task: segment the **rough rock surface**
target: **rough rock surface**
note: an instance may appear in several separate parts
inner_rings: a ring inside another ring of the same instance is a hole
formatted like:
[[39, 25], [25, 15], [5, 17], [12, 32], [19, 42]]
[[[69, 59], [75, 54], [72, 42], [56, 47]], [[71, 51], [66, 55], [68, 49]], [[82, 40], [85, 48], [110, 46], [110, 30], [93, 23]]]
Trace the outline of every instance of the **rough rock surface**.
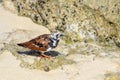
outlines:
[[[64, 64], [70, 64], [74, 63], [74, 61], [69, 59], [69, 60], [65, 58], [65, 56], [64, 55], [58, 56], [60, 53], [56, 51], [51, 52], [57, 55], [53, 57], [57, 57], [58, 58], [54, 59], [56, 61], [50, 60], [44, 60], [44, 59], [40, 61], [39, 52], [35, 51], [32, 51], [28, 49], [17, 46], [18, 43], [24, 42], [36, 37], [43, 34], [48, 34], [50, 33], [48, 29], [44, 27], [34, 23], [28, 18], [25, 18], [25, 19], [21, 17], [19, 17], [15, 14], [11, 14], [8, 12], [3, 10], [5, 9], [1, 8], [0, 7], [0, 11], [2, 12], [6, 12], [4, 13], [6, 14], [2, 13], [0, 16], [1, 17], [0, 22], [1, 22], [0, 25], [0, 54], [4, 53], [4, 51], [8, 51], [18, 59], [19, 59], [21, 63], [20, 64], [21, 67], [33, 69], [38, 69], [43, 70], [45, 65], [50, 67], [50, 69], [55, 69]], [[14, 19], [15, 21], [11, 20]]]
[[103, 0], [99, 1], [95, 0], [88, 1], [90, 0], [33, 0], [13, 0], [13, 2], [17, 10], [19, 15], [26, 16], [30, 17], [33, 21], [39, 24], [41, 24], [45, 26], [51, 31], [59, 30], [60, 31], [65, 33], [66, 35], [65, 41], [68, 43], [85, 41], [86, 42], [91, 42], [99, 43], [105, 46], [108, 45], [108, 46], [115, 45], [120, 46], [120, 38], [119, 33], [120, 35], [120, 28], [119, 30], [120, 24], [119, 26], [120, 18], [119, 5], [120, 1], [119, 0], [113, 1], [115, 0]]
[[[88, 43], [86, 42], [88, 41], [72, 43], [74, 42], [67, 42], [72, 44], [68, 44], [63, 40], [61, 40], [59, 46], [54, 50], [57, 51], [62, 54], [52, 61], [50, 60], [44, 60], [40, 61], [38, 55], [32, 55], [32, 54], [36, 54], [38, 52], [31, 51], [31, 54], [28, 55], [20, 54], [18, 53], [21, 53], [17, 51], [22, 51], [26, 54], [30, 51], [29, 50], [24, 48], [18, 47], [16, 44], [20, 42], [23, 42], [42, 34], [46, 33], [50, 33], [49, 30], [42, 26], [34, 23], [28, 18], [18, 16], [7, 11], [3, 9], [4, 8], [0, 5], [0, 54], [0, 80], [34, 80], [59, 80], [108, 80], [119, 80], [119, 76], [120, 76], [119, 72], [120, 58], [120, 53], [119, 48], [111, 46], [110, 47], [102, 46], [96, 44], [92, 42]], [[49, 72], [47, 72], [41, 71], [47, 67], [51, 68]]]
[[[111, 49], [106, 49], [106, 45], [108, 48], [108, 46], [112, 48], [111, 50], [116, 50], [116, 46], [120, 47], [120, 33], [119, 16], [119, 0], [114, 1], [113, 5], [110, 0], [108, 0], [102, 1], [104, 0], [98, 1], [94, 0], [90, 1], [86, 0], [41, 0], [4, 0], [3, 3], [5, 7], [11, 6], [10, 9], [14, 9], [13, 7], [14, 5], [19, 15], [30, 17], [33, 21], [39, 24], [41, 24], [47, 27], [50, 31], [54, 31], [56, 30], [66, 33], [64, 34], [66, 35], [60, 43], [60, 47], [56, 49], [61, 53], [68, 55], [69, 53], [71, 54], [77, 52], [75, 53], [88, 54], [93, 54], [98, 55], [98, 53], [101, 57], [101, 51], [105, 50], [105, 49], [109, 51]], [[27, 33], [28, 35], [35, 32], [28, 32], [24, 31], [24, 29], [21, 33], [21, 31], [13, 31], [13, 33], [20, 34], [18, 33], [24, 34], [24, 32], [27, 34], [23, 36], [28, 38]], [[96, 46], [96, 44], [101, 44], [99, 45], [104, 47], [102, 47]], [[118, 11], [111, 11], [115, 9], [113, 8], [116, 7], [116, 10], [118, 10]], [[114, 12], [117, 16], [117, 17], [114, 15], [112, 16], [111, 16], [114, 13], [111, 12]], [[106, 8], [106, 10], [103, 6], [102, 8], [103, 4]], [[116, 20], [115, 22], [114, 18], [117, 18]], [[110, 16], [113, 18], [111, 19], [110, 20]], [[8, 39], [7, 42], [11, 40], [9, 39]], [[17, 36], [12, 36], [13, 38]], [[118, 56], [119, 56], [119, 54], [115, 54]], [[6, 3], [10, 3], [11, 4], [6, 4]], [[9, 36], [8, 34], [4, 34], [4, 35], [8, 35]], [[103, 54], [106, 55], [110, 55], [108, 54]], [[117, 6], [113, 6], [114, 5], [115, 5]], [[107, 14], [110, 13], [112, 14]], [[6, 40], [1, 40], [4, 41]], [[109, 7], [108, 5], [109, 3]], [[99, 48], [99, 52], [98, 50]]]
[[104, 15], [106, 19], [110, 20], [110, 21], [115, 23], [119, 25], [120, 25], [120, 0], [98, 0], [100, 1], [96, 0], [83, 0], [82, 3], [86, 5], [87, 5], [93, 9], [97, 9]]
[[4, 8], [14, 13], [17, 13], [17, 11], [15, 7], [14, 6], [14, 2], [13, 4], [12, 0], [1, 0], [0, 3], [1, 1], [3, 6], [4, 4]]

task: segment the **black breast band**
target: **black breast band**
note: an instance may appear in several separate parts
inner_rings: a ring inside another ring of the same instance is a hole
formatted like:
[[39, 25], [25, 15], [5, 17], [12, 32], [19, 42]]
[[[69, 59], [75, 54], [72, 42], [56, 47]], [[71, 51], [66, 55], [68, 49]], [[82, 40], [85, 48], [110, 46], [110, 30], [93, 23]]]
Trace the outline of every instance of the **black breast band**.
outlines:
[[[57, 46], [59, 42], [59, 40], [51, 38], [50, 41], [49, 46], [53, 48], [57, 47]], [[56, 42], [55, 45], [54, 44], [53, 46], [54, 42]]]

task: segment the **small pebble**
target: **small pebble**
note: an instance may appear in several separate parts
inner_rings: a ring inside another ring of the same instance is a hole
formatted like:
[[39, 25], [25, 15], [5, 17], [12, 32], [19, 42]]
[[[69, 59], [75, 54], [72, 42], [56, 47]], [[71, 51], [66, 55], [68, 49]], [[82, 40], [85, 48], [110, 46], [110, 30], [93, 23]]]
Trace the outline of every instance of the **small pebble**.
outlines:
[[50, 68], [48, 66], [44, 66], [44, 71], [48, 72], [49, 70], [50, 72]]

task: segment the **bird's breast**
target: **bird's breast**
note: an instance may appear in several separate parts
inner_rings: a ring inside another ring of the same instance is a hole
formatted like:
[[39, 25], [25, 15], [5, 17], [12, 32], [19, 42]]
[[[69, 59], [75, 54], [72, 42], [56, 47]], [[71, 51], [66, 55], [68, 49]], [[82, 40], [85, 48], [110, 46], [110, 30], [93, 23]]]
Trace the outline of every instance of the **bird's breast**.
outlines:
[[59, 42], [59, 40], [57, 40], [51, 39], [50, 44], [49, 42], [49, 46], [53, 48], [57, 47], [57, 46]]

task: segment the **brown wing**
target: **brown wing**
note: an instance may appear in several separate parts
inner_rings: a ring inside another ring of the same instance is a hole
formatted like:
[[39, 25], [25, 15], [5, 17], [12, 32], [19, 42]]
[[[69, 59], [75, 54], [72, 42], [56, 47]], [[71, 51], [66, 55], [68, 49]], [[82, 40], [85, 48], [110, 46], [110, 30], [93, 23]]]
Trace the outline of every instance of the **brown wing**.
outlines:
[[29, 48], [29, 49], [42, 51], [46, 51], [48, 48], [48, 44], [50, 40], [49, 39], [50, 34], [45, 34], [40, 36], [39, 36], [36, 38], [24, 43], [18, 44], [18, 45]]

